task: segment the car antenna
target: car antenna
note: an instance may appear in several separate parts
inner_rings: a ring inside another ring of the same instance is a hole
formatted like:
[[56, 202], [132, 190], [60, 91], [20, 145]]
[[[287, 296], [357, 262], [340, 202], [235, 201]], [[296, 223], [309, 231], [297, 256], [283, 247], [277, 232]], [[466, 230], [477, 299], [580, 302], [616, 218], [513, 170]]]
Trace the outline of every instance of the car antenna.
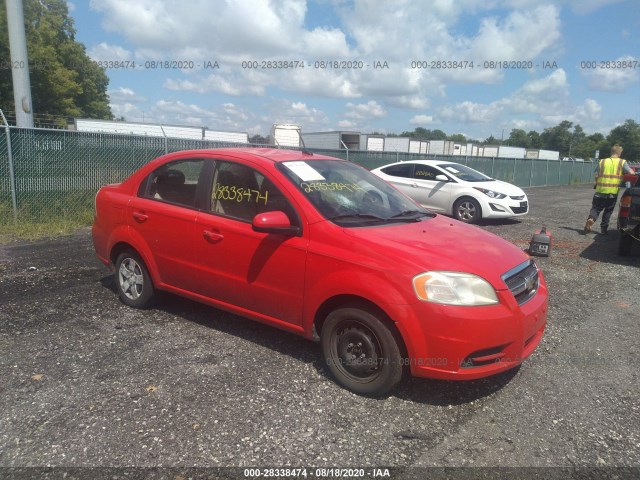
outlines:
[[302, 153], [304, 154], [313, 156], [313, 152], [309, 151], [306, 147], [302, 136], [300, 130], [297, 130], [297, 132], [299, 136], [300, 143], [302, 143]]

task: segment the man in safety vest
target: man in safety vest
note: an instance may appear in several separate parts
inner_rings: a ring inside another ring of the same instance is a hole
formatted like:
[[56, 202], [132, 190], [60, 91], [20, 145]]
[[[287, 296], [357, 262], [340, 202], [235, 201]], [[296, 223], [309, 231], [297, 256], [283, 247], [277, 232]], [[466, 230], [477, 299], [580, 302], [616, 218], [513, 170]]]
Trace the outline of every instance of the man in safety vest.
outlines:
[[584, 229], [585, 234], [589, 233], [600, 213], [604, 210], [601, 221], [601, 233], [607, 234], [610, 217], [617, 201], [617, 197], [624, 173], [632, 173], [633, 171], [621, 156], [623, 149], [620, 145], [616, 144], [611, 148], [611, 155], [609, 158], [601, 159], [596, 170], [596, 192], [593, 197], [591, 209], [587, 220]]

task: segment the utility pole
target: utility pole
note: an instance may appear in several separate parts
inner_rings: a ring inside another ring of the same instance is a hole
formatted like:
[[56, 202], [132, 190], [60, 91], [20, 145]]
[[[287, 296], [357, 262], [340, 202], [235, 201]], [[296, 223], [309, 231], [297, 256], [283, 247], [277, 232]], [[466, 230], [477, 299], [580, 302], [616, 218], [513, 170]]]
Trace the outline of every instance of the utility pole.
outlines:
[[16, 120], [17, 126], [23, 128], [33, 128], [33, 118], [28, 57], [27, 53], [23, 7], [22, 0], [5, 0], [6, 4], [12, 74]]

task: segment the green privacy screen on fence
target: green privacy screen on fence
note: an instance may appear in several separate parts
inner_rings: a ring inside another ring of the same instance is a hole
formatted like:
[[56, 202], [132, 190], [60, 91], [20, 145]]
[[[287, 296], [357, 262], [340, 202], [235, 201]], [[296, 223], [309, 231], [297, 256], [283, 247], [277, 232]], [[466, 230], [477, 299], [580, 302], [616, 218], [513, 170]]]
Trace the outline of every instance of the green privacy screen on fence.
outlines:
[[[95, 193], [102, 185], [121, 181], [141, 166], [164, 153], [182, 150], [225, 147], [234, 145], [208, 141], [93, 133], [59, 130], [7, 128], [0, 129], [0, 224], [13, 221], [13, 200], [15, 196], [17, 219], [36, 222], [60, 218], [65, 219], [90, 218]], [[448, 158], [452, 161], [463, 163], [488, 175], [524, 187], [592, 182], [593, 163], [453, 156]], [[394, 162], [420, 158], [429, 159], [435, 156], [392, 152], [337, 151], [311, 149], [315, 152], [347, 159], [370, 169]], [[15, 192], [12, 186], [9, 165], [13, 166]], [[6, 136], [9, 130], [11, 150]]]

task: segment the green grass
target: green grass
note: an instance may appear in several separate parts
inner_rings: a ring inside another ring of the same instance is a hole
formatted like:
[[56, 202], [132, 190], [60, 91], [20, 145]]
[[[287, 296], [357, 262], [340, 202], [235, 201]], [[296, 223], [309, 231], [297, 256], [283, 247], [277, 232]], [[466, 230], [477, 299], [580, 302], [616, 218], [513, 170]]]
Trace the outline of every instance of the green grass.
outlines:
[[0, 243], [6, 243], [18, 240], [37, 240], [71, 234], [77, 229], [91, 225], [93, 221], [93, 194], [75, 192], [71, 194], [66, 194], [56, 198], [44, 198], [36, 196], [28, 199], [23, 199], [19, 204], [16, 221], [14, 217], [11, 202], [4, 201], [0, 203]]

